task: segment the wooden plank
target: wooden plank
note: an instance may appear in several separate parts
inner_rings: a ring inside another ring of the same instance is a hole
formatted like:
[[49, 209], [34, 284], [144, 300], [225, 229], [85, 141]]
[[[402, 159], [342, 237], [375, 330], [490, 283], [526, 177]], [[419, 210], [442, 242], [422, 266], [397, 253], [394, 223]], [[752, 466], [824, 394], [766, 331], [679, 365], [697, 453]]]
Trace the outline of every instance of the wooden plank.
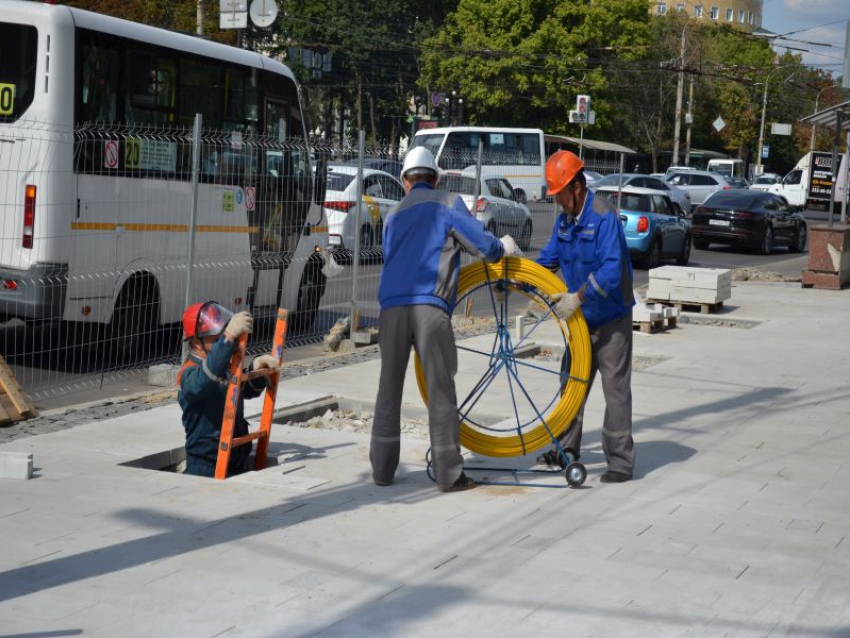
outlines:
[[0, 385], [14, 406], [15, 410], [19, 413], [21, 417], [32, 417], [37, 415], [36, 410], [24, 395], [14, 376], [13, 372], [6, 363], [2, 356], [0, 356]]
[[12, 424], [16, 420], [11, 417], [9, 413], [2, 404], [0, 401], [0, 426], [4, 426]]

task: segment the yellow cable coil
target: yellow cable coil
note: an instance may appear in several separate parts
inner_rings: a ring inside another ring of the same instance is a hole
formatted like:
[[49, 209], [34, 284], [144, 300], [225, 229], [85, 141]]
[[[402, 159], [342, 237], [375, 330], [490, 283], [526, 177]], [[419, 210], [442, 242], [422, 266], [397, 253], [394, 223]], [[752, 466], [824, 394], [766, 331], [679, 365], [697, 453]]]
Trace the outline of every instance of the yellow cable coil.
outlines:
[[[528, 259], [511, 257], [489, 265], [481, 260], [460, 269], [457, 296], [462, 297], [466, 292], [489, 281], [507, 280], [519, 284], [528, 284], [547, 296], [567, 290], [564, 282], [548, 269]], [[523, 455], [523, 441], [526, 454], [544, 447], [553, 441], [543, 422], [523, 433], [523, 436], [491, 436], [463, 422], [461, 426], [461, 442], [464, 447], [476, 453], [492, 457], [510, 457]], [[560, 328], [569, 345], [571, 363], [569, 374], [574, 379], [589, 379], [591, 367], [591, 349], [589, 333], [584, 317], [579, 309], [567, 322], [560, 322]], [[587, 383], [573, 381], [569, 383], [554, 408], [544, 417], [553, 437], [557, 437], [568, 428], [583, 402], [587, 389]], [[414, 360], [417, 383], [424, 402], [428, 404], [428, 391], [423, 369], [419, 357], [415, 353]]]

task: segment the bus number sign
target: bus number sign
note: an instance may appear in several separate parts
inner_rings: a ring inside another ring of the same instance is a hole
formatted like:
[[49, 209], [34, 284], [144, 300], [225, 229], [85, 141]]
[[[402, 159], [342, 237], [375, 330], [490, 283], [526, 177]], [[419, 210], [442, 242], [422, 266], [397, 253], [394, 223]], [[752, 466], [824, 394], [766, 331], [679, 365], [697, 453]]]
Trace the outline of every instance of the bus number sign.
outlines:
[[125, 169], [139, 169], [140, 167], [141, 150], [142, 140], [139, 138], [127, 137], [125, 141]]
[[13, 114], [15, 92], [16, 84], [0, 83], [0, 115], [9, 116]]

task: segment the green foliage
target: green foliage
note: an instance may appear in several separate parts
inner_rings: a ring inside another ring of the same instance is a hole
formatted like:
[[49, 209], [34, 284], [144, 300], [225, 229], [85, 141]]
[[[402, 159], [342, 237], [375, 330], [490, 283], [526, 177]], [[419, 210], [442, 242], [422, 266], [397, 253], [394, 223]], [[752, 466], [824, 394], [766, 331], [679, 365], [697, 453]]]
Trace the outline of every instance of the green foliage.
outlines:
[[[198, 0], [66, 0], [63, 4], [148, 25], [185, 33], [196, 33]], [[218, 27], [219, 22], [218, 3], [211, 0], [204, 0], [205, 13], [204, 32], [210, 39], [231, 44], [235, 41], [235, 34], [231, 31], [221, 31]]]
[[470, 121], [481, 123], [540, 125], [555, 132], [563, 128], [571, 104], [578, 93], [602, 91], [608, 81], [602, 65], [619, 53], [628, 59], [648, 43], [647, 28], [650, 20], [645, 0], [601, 0], [591, 3], [574, 0], [461, 0], [456, 11], [448, 15], [444, 27], [424, 44], [421, 84], [443, 91], [456, 90], [465, 98]]
[[[843, 97], [828, 74], [802, 66], [798, 55], [776, 55], [766, 40], [743, 34], [727, 25], [687, 18], [684, 13], [672, 12], [662, 17], [651, 16], [646, 0], [286, 0], [272, 29], [247, 29], [247, 46], [286, 60], [303, 84], [312, 127], [336, 136], [335, 123], [345, 120], [350, 128], [340, 133], [352, 141], [356, 128], [366, 128], [373, 143], [394, 145], [407, 130], [411, 104], [431, 114], [430, 95], [435, 92], [464, 98], [464, 123], [540, 127], [548, 132], [578, 135], [578, 127], [567, 122], [577, 94], [590, 93], [597, 120], [585, 136], [622, 143], [652, 156], [653, 167], [660, 168], [673, 145], [678, 68], [683, 65], [685, 82], [683, 110], [687, 110], [687, 88], [692, 78], [694, 87], [692, 146], [754, 160], [765, 86], [768, 94], [764, 141], [772, 146], [768, 167], [781, 173], [809, 148], [811, 129], [797, 121], [813, 110], [816, 95], [822, 108]], [[178, 31], [195, 32], [197, 0], [69, 0], [70, 5]], [[332, 54], [333, 70], [318, 77], [287, 55], [293, 46]], [[218, 2], [205, 0], [207, 37], [233, 44], [235, 32], [218, 30]], [[771, 122], [792, 123], [795, 136], [779, 137], [770, 135]], [[711, 125], [720, 116], [727, 126], [718, 134]], [[822, 131], [817, 144], [826, 148], [831, 142]], [[684, 153], [686, 127], [682, 124], [680, 154]], [[683, 57], [680, 50], [683, 32], [687, 41]], [[433, 114], [447, 116], [445, 105]]]

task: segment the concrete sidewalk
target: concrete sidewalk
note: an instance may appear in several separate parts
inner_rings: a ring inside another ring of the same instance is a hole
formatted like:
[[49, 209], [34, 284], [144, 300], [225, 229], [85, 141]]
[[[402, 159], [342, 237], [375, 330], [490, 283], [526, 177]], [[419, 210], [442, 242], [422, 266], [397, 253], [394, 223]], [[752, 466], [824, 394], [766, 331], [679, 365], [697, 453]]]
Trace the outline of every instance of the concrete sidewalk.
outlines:
[[[272, 450], [281, 465], [222, 482], [124, 466], [127, 461], [182, 446], [180, 415], [176, 405], [10, 443], [0, 451], [33, 451], [37, 470], [34, 481], [0, 480], [0, 628], [3, 635], [58, 636], [473, 636], [796, 636], [834, 638], [850, 636], [850, 380], [848, 333], [850, 294], [801, 289], [795, 284], [737, 284], [721, 318], [751, 321], [746, 328], [689, 323], [657, 336], [635, 335], [635, 355], [645, 363], [633, 375], [637, 481], [603, 486], [599, 431], [604, 404], [598, 387], [587, 404], [584, 458], [591, 473], [583, 490], [485, 486], [467, 493], [440, 495], [426, 476], [423, 457], [428, 441], [413, 436], [402, 440], [403, 468], [394, 487], [376, 488], [369, 481], [367, 434], [282, 426], [274, 427]], [[374, 400], [380, 362], [374, 361], [287, 381], [281, 397], [290, 403], [331, 395], [368, 403]], [[423, 410], [412, 374], [408, 376], [404, 408], [412, 414]], [[555, 326], [543, 326], [533, 337], [541, 345], [557, 341]]]

